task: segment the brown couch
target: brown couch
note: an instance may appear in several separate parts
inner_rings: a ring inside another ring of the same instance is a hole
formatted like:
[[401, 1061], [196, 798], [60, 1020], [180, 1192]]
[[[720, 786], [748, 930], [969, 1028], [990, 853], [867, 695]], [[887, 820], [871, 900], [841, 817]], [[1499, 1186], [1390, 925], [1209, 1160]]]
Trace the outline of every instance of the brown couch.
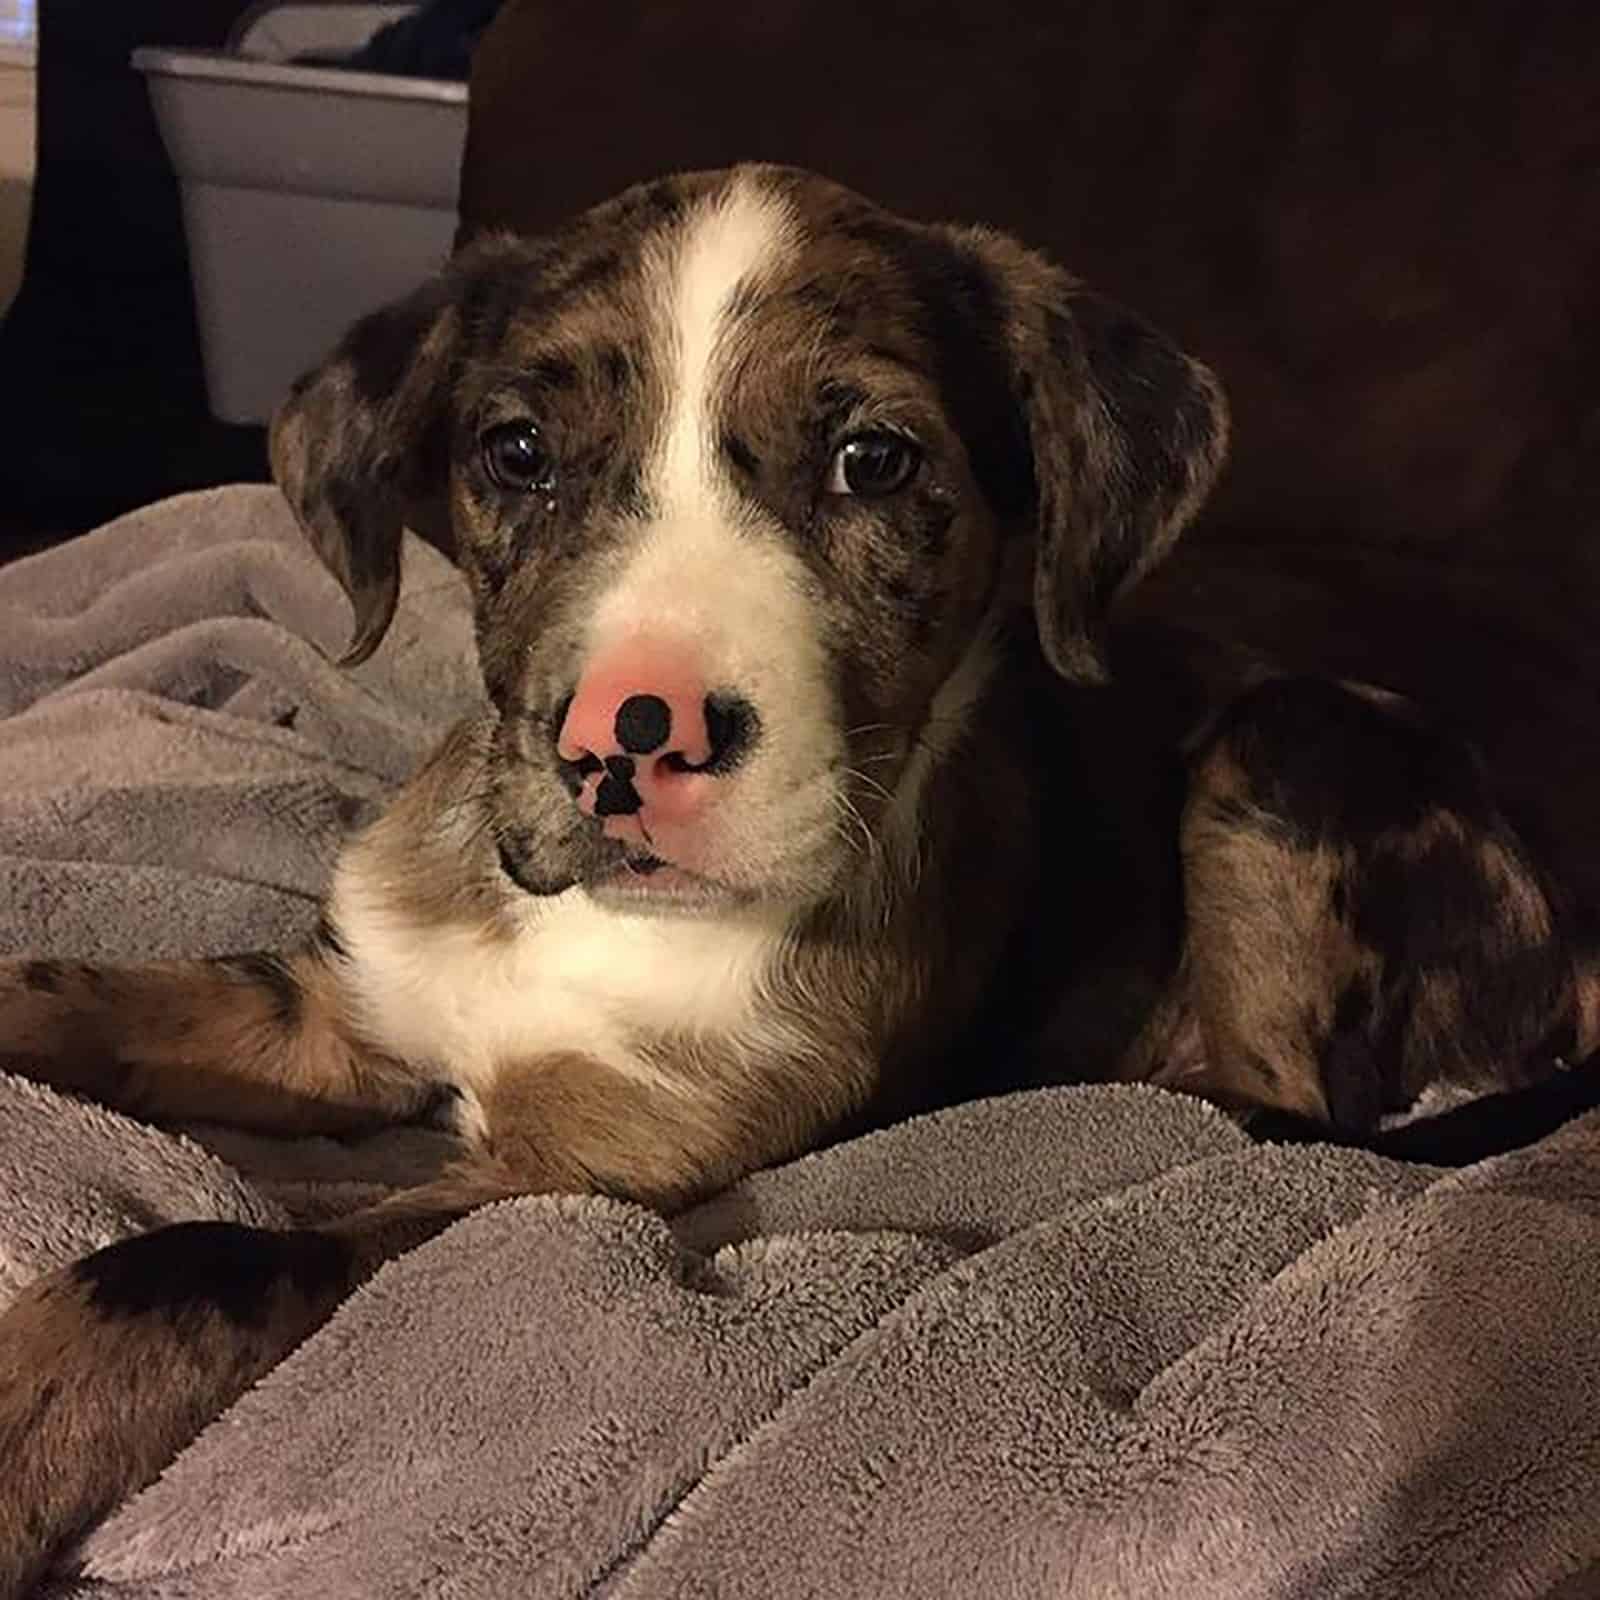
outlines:
[[1420, 695], [1483, 742], [1519, 822], [1539, 836], [1587, 902], [1600, 907], [1600, 852], [1588, 847], [1600, 797], [1600, 570], [1594, 539], [1600, 475], [1600, 7], [1521, 0], [1314, 0], [1284, 8], [1248, 1], [1089, 0], [949, 6], [902, 0], [773, 0], [750, 6], [510, 0], [477, 58], [463, 192], [463, 230], [503, 224], [534, 231], [652, 172], [759, 157], [816, 167], [911, 215], [985, 220], [1014, 231], [1163, 322], [1224, 373], [1236, 410], [1236, 454], [1222, 493], [1179, 557], [1135, 598], [1133, 608], [1265, 647], [1298, 664], [1375, 679]]

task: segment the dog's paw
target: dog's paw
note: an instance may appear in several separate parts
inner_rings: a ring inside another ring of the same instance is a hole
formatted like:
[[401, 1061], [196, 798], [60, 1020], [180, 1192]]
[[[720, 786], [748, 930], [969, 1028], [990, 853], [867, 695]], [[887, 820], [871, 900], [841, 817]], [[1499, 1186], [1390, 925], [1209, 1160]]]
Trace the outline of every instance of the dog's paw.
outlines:
[[0, 960], [0, 1069], [69, 1092], [109, 1097], [121, 1081], [112, 1044], [116, 1030], [106, 1028], [107, 1019], [120, 1014], [116, 998], [108, 992], [107, 969], [77, 962]]

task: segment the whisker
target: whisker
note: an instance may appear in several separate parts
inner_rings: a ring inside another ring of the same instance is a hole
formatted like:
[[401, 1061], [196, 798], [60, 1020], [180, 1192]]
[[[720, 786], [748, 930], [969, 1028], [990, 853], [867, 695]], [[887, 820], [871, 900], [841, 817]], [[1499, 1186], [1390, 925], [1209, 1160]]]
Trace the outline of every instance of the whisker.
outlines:
[[843, 793], [836, 793], [831, 797], [841, 823], [847, 823], [855, 829], [860, 841], [858, 846], [853, 838], [848, 838], [851, 845], [875, 863], [879, 852], [879, 843], [853, 803]]
[[841, 804], [836, 806], [835, 829], [854, 851], [865, 854], [870, 852], [870, 839], [859, 818], [848, 806]]
[[848, 767], [844, 769], [847, 776], [853, 777], [866, 786], [887, 803], [892, 803], [894, 799], [893, 793], [878, 780], [854, 767]]

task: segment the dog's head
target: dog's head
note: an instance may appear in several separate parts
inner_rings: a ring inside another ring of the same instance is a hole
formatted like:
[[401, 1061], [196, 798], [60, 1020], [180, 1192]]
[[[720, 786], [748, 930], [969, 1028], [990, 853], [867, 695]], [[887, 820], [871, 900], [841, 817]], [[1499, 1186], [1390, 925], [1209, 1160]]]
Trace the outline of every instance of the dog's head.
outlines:
[[490, 237], [467, 247], [435, 282], [358, 324], [328, 361], [298, 385], [273, 424], [273, 464], [288, 498], [356, 607], [355, 660], [375, 648], [396, 606], [401, 522], [446, 508], [457, 555], [473, 586], [483, 675], [499, 719], [492, 771], [494, 825], [506, 871], [534, 894], [585, 883], [593, 893], [664, 905], [733, 897], [805, 900], [834, 890], [859, 864], [860, 840], [914, 824], [925, 751], [978, 705], [1003, 613], [1031, 603], [1045, 657], [1065, 676], [1090, 683], [1105, 676], [1102, 632], [1112, 600], [1160, 557], [1205, 497], [1225, 451], [1225, 408], [1213, 377], [1138, 318], [1084, 291], [1070, 276], [996, 234], [905, 223], [820, 178], [777, 168], [678, 177], [627, 192], [543, 242]]

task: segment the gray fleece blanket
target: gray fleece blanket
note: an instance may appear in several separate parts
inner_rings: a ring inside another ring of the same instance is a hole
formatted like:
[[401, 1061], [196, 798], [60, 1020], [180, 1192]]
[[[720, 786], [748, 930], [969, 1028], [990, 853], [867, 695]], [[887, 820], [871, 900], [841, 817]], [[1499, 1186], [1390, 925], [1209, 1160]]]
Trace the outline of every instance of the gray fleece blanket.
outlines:
[[[1358, 1597], [1600, 1595], [1600, 1120], [1588, 1119], [1530, 1150], [1451, 1176], [1336, 1150], [1256, 1148], [1208, 1107], [1150, 1089], [1055, 1090], [958, 1107], [760, 1174], [677, 1220], [594, 1198], [536, 1198], [489, 1207], [384, 1271], [82, 1548], [86, 1572], [51, 1591], [77, 1597], [788, 1597]], [[220, 950], [283, 940], [306, 927], [338, 835], [383, 795], [475, 692], [464, 595], [446, 564], [413, 544], [399, 628], [373, 663], [351, 675], [327, 665], [348, 618], [270, 491], [231, 490], [156, 506], [74, 545], [0, 572], [0, 946], [60, 957]], [[209, 1215], [264, 1223], [338, 1209], [423, 1170], [440, 1155], [426, 1137], [290, 1144], [153, 1130], [0, 1078], [0, 1295], [71, 1254], [162, 1220]]]

